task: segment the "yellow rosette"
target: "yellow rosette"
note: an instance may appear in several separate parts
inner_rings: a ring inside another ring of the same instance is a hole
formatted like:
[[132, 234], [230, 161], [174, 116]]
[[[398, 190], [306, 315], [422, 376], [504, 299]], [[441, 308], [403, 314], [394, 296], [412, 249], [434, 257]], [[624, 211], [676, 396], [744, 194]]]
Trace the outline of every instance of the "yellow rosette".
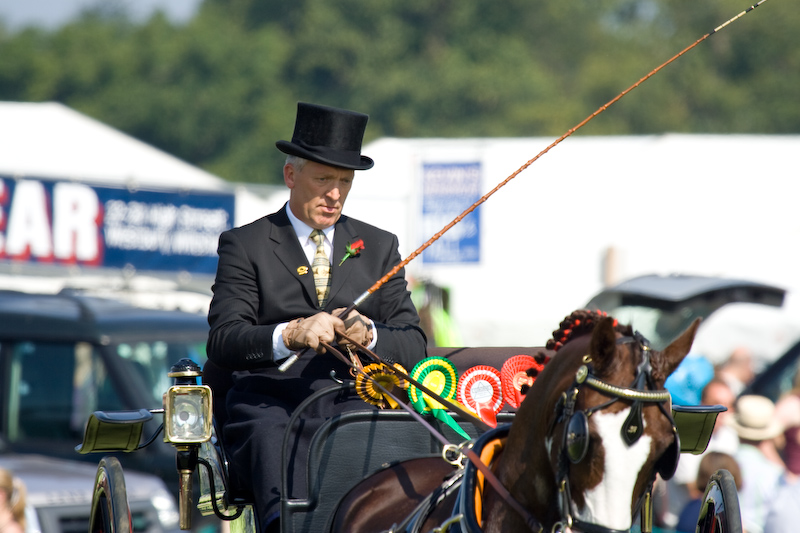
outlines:
[[[376, 384], [375, 381], [390, 392], [394, 393], [407, 387], [407, 383], [394, 373], [388, 370], [384, 365], [377, 363], [373, 363], [363, 367], [364, 373], [359, 373], [356, 377], [355, 389], [360, 398], [370, 404], [383, 408], [398, 408], [399, 406], [395, 400], [390, 396], [386, 395]], [[405, 374], [407, 373], [401, 365], [395, 364], [394, 366]]]

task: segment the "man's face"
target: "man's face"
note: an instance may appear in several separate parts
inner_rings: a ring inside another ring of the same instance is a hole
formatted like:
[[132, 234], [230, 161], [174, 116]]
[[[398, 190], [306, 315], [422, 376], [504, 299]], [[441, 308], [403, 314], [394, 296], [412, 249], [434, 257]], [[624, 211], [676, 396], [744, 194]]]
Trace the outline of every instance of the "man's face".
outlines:
[[354, 171], [346, 169], [324, 165], [309, 160], [299, 172], [291, 163], [284, 166], [284, 179], [287, 186], [290, 190], [289, 206], [295, 216], [313, 228], [318, 229], [323, 229], [331, 226], [339, 219], [344, 203], [349, 192], [354, 178]]

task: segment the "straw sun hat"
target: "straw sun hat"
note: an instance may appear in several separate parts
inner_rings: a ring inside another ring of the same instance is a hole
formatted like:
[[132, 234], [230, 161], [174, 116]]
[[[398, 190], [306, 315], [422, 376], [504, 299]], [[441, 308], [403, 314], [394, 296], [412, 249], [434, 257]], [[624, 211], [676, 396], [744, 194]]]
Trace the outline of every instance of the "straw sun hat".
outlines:
[[737, 400], [734, 415], [729, 421], [729, 425], [736, 431], [740, 438], [745, 440], [760, 441], [771, 439], [781, 434], [784, 429], [782, 425], [775, 417], [775, 404], [769, 399], [763, 396], [755, 395], [744, 395]]

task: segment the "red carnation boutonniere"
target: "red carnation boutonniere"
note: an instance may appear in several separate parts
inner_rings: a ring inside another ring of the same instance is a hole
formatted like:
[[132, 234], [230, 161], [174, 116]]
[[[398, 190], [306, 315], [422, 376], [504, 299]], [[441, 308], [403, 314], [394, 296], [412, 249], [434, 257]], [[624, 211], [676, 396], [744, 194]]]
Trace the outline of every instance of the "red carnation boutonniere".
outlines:
[[346, 248], [346, 253], [339, 264], [340, 267], [349, 257], [354, 257], [359, 255], [361, 251], [365, 248], [364, 243], [362, 239], [359, 239], [351, 244], [349, 242]]

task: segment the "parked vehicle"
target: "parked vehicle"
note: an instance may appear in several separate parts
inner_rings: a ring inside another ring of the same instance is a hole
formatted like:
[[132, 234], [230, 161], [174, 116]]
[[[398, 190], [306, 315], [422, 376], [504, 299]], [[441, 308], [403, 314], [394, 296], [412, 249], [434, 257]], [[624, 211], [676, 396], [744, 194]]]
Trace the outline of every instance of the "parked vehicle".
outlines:
[[[84, 427], [91, 413], [98, 410], [122, 410], [162, 407], [162, 392], [169, 386], [168, 370], [175, 361], [184, 357], [203, 365], [208, 326], [204, 316], [185, 312], [144, 309], [109, 299], [92, 297], [73, 292], [54, 294], [34, 294], [12, 291], [0, 291], [0, 457], [11, 456], [18, 462], [27, 454], [72, 461], [84, 461], [88, 472], [87, 491], [91, 492], [99, 456], [78, 454], [75, 449], [84, 436]], [[175, 501], [175, 452], [171, 445], [158, 441], [135, 454], [113, 453], [127, 471], [154, 474], [164, 481]], [[25, 460], [22, 465], [27, 472], [43, 472], [34, 468], [35, 462]], [[58, 484], [60, 463], [53, 463], [53, 485]], [[147, 433], [155, 433], [159, 423], [155, 419], [147, 424]], [[86, 521], [89, 513], [88, 503], [83, 509]], [[70, 462], [70, 472], [78, 471]]]
[[[0, 424], [0, 437], [7, 452], [31, 453], [96, 463], [98, 458], [80, 456], [75, 451], [75, 445], [81, 441], [86, 421], [95, 410], [118, 410], [161, 407], [161, 394], [168, 386], [167, 370], [174, 361], [185, 357], [203, 365], [208, 327], [205, 317], [189, 313], [138, 308], [121, 302], [71, 293], [52, 294], [33, 294], [0, 290], [0, 408], [3, 415]], [[168, 480], [174, 476], [174, 452], [168, 444], [158, 442], [137, 454], [117, 456], [125, 468], [154, 473]], [[154, 431], [158, 424], [154, 421], [148, 430]]]
[[[27, 533], [86, 533], [89, 529], [90, 510], [94, 489], [97, 465], [31, 454], [0, 454], [0, 467], [11, 472], [26, 485], [26, 506]], [[127, 499], [129, 503], [134, 531], [144, 533], [158, 533], [178, 530], [178, 513], [175, 498], [161, 479], [153, 475], [126, 471]]]
[[[787, 291], [778, 287], [746, 280], [690, 275], [646, 275], [627, 280], [615, 286], [604, 289], [588, 302], [586, 308], [603, 310], [623, 322], [631, 324], [652, 342], [654, 348], [661, 349], [669, 343], [697, 317], [702, 317], [706, 321], [724, 306], [735, 303], [745, 303], [771, 307], [782, 307]], [[698, 337], [702, 334], [702, 323]]]
[[[764, 395], [775, 401], [795, 386], [800, 364], [800, 318], [789, 313], [777, 324], [778, 308], [785, 308], [789, 294], [783, 288], [745, 280], [683, 275], [658, 276], [650, 275], [631, 279], [604, 290], [590, 300], [586, 307], [601, 309], [625, 322], [631, 322], [658, 348], [668, 342], [697, 316], [705, 318], [694, 344], [703, 354], [703, 348], [720, 344], [734, 332], [741, 338], [752, 335], [752, 345], [762, 345], [764, 340], [781, 341], [770, 347], [772, 354], [765, 360], [757, 361], [760, 367], [756, 377], [743, 393]], [[738, 304], [748, 304], [746, 313], [748, 320], [739, 319], [723, 329], [714, 321], [728, 314]], [[762, 311], [759, 321], [753, 320], [756, 308]]]

